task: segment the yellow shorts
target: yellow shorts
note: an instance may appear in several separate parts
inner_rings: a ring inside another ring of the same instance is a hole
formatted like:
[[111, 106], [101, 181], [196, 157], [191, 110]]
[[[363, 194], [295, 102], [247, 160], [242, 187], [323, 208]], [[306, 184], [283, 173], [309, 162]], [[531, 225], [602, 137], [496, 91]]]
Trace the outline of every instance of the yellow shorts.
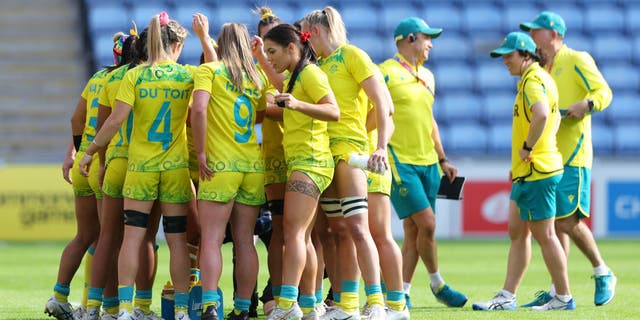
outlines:
[[113, 198], [123, 198], [122, 192], [124, 183], [128, 168], [128, 158], [112, 158], [108, 163], [106, 169], [102, 189], [103, 193]]
[[85, 155], [85, 151], [77, 151], [71, 173], [72, 183], [74, 194], [77, 196], [94, 196], [98, 199], [102, 199], [102, 193], [100, 189], [98, 176], [100, 168], [100, 161], [98, 155], [94, 153], [93, 159], [89, 171], [89, 177], [83, 176], [79, 171], [79, 166], [80, 162]]
[[281, 157], [273, 157], [265, 158], [265, 169], [264, 174], [265, 178], [265, 185], [280, 183], [285, 183], [287, 180], [287, 168], [285, 160], [283, 156]]
[[386, 170], [385, 174], [383, 175], [371, 172], [367, 172], [367, 189], [368, 193], [381, 193], [386, 195], [390, 195], [391, 190], [392, 178], [391, 170]]
[[147, 172], [127, 171], [123, 189], [123, 196], [131, 199], [145, 201], [152, 201], [157, 199], [166, 203], [185, 203], [190, 201], [193, 196], [188, 168], [179, 168], [164, 171], [154, 172]]
[[197, 199], [211, 201], [226, 203], [235, 199], [236, 202], [247, 205], [256, 206], [265, 203], [264, 182], [264, 174], [261, 172], [215, 172], [214, 176], [209, 180], [204, 180], [200, 179]]
[[352, 153], [363, 154], [368, 154], [368, 149], [367, 142], [360, 142], [355, 140], [341, 139], [331, 139], [330, 144], [331, 152], [333, 156], [334, 162], [337, 166], [340, 160], [347, 160], [347, 156]]
[[334, 172], [334, 168], [308, 166], [302, 165], [293, 165], [288, 171], [287, 176], [290, 176], [293, 171], [298, 171], [303, 173], [309, 177], [315, 184], [318, 188], [320, 193], [324, 192], [331, 182], [333, 177]]

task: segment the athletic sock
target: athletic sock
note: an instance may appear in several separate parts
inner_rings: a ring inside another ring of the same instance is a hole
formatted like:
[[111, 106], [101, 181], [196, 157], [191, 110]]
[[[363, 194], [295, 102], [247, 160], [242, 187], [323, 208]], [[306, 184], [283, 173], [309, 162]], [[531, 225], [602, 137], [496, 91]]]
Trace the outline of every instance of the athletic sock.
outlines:
[[303, 313], [303, 314], [307, 314], [314, 310], [316, 302], [316, 298], [315, 295], [301, 295], [299, 301], [299, 305]]
[[604, 263], [599, 266], [593, 268], [594, 272], [594, 275], [608, 275], [610, 271], [610, 269]]
[[297, 300], [299, 291], [298, 288], [290, 285], [282, 285], [281, 288], [280, 296], [278, 304], [278, 307], [285, 310], [289, 310]]
[[386, 302], [388, 306], [392, 309], [396, 311], [402, 311], [404, 310], [406, 306], [406, 302], [405, 295], [404, 291], [396, 290], [391, 290], [387, 292], [387, 300]]
[[68, 284], [64, 284], [56, 283], [54, 287], [54, 297], [58, 302], [63, 303], [63, 304], [68, 303], [68, 296], [70, 292], [70, 288]]
[[89, 287], [88, 292], [87, 306], [87, 310], [95, 309], [99, 311], [102, 305], [104, 288], [99, 288]]
[[342, 292], [340, 293], [340, 297], [341, 301], [339, 307], [343, 310], [348, 313], [352, 313], [359, 309], [359, 281], [343, 280], [342, 283]]
[[140, 290], [136, 289], [135, 294], [135, 299], [134, 303], [135, 307], [136, 307], [142, 310], [144, 314], [148, 314], [151, 312], [150, 307], [152, 303], [152, 290]]
[[382, 294], [381, 285], [379, 284], [374, 284], [372, 285], [366, 285], [365, 287], [365, 291], [368, 305], [371, 306], [375, 305], [379, 305], [384, 306], [384, 300]]
[[92, 266], [92, 262], [95, 250], [94, 246], [89, 247], [85, 256], [84, 267], [84, 286], [82, 299], [81, 304], [82, 306], [87, 307], [88, 291], [90, 283]]
[[429, 273], [430, 282], [430, 286], [433, 291], [437, 293], [445, 283], [444, 279], [443, 279], [440, 274], [438, 270], [437, 272], [433, 273]]

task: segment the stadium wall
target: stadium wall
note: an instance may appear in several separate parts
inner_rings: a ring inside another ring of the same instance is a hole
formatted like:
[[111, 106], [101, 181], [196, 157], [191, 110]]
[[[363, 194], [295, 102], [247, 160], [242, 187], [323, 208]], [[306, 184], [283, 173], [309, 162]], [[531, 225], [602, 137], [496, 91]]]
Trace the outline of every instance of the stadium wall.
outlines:
[[[76, 227], [75, 220], [72, 188], [62, 178], [60, 165], [7, 165], [0, 168], [0, 240], [14, 241], [67, 240], [74, 236]], [[499, 161], [462, 159], [454, 162], [458, 167], [459, 175], [467, 177], [462, 201], [439, 200], [436, 205], [437, 213], [436, 235], [440, 238], [488, 237], [506, 237], [507, 218], [510, 184], [508, 180], [509, 162]], [[640, 237], [640, 172], [637, 161], [596, 159], [592, 176], [592, 218], [590, 223], [596, 237]], [[403, 239], [402, 223], [392, 213], [392, 225], [394, 236], [398, 239]]]

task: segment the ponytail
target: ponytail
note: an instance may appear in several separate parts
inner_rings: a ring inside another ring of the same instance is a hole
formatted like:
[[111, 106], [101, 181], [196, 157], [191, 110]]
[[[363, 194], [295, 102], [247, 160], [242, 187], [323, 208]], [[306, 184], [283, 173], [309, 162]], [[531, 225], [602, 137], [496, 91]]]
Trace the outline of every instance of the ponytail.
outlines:
[[289, 43], [293, 43], [300, 49], [300, 58], [291, 74], [286, 91], [288, 93], [292, 92], [297, 78], [300, 73], [308, 64], [316, 62], [316, 57], [314, 52], [308, 39], [310, 35], [308, 32], [302, 33], [292, 25], [286, 24], [281, 24], [271, 29], [270, 31], [265, 34], [264, 39], [268, 39], [278, 44], [283, 47], [287, 47]]
[[183, 43], [188, 34], [187, 30], [174, 20], [170, 20], [167, 14], [164, 11], [159, 14], [154, 16], [151, 20], [148, 28], [147, 51], [149, 65], [155, 65], [159, 62], [166, 59], [167, 55], [171, 53], [171, 46], [175, 43]]
[[336, 9], [331, 6], [327, 6], [322, 10], [315, 10], [308, 14], [303, 20], [306, 25], [310, 27], [314, 25], [320, 25], [326, 28], [328, 35], [329, 41], [340, 45], [348, 43], [346, 29], [340, 13]]

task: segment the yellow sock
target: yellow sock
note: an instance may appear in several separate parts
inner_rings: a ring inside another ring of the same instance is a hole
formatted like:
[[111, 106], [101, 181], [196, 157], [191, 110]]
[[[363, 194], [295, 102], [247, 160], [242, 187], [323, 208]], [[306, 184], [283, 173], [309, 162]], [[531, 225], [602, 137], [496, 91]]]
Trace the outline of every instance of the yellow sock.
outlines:
[[151, 312], [150, 307], [150, 306], [152, 303], [152, 299], [148, 299], [136, 298], [134, 300], [135, 307], [136, 307], [142, 310], [144, 314], [148, 314]]
[[188, 314], [188, 307], [176, 307], [174, 313], [175, 311], [175, 315], [177, 316], [179, 312], [183, 312], [184, 314]]
[[383, 295], [380, 293], [375, 293], [367, 296], [367, 301], [368, 305], [372, 306], [373, 305], [380, 305], [384, 306], [384, 302]]
[[276, 305], [278, 305], [280, 298], [280, 296], [274, 296], [274, 301]]
[[120, 301], [119, 308], [119, 309], [123, 309], [130, 313], [133, 313], [133, 305], [131, 301]]
[[405, 309], [406, 305], [406, 300], [402, 299], [404, 300], [398, 301], [391, 301], [387, 300], [387, 305], [393, 310], [398, 311], [402, 311]]
[[100, 300], [88, 299], [87, 302], [86, 306], [87, 310], [93, 309], [100, 310], [100, 309], [102, 305], [102, 301]]
[[314, 310], [314, 308], [309, 308], [301, 307], [301, 309], [303, 313], [303, 314], [307, 314]]
[[287, 310], [291, 309], [296, 300], [289, 299], [281, 297], [280, 296], [278, 303], [278, 307], [282, 309]]
[[91, 246], [85, 255], [84, 264], [84, 287], [81, 305], [87, 307], [88, 293], [89, 285], [91, 277], [91, 268], [93, 256], [95, 248], [92, 247]]
[[352, 313], [359, 309], [359, 295], [358, 293], [350, 292], [342, 292], [341, 294], [341, 298], [340, 307], [341, 309], [348, 313]]
[[119, 311], [119, 306], [115, 306], [107, 308], [104, 309], [108, 314], [113, 315], [117, 315]]
[[64, 294], [54, 291], [54, 298], [59, 302], [64, 304], [68, 302], [68, 296]]

